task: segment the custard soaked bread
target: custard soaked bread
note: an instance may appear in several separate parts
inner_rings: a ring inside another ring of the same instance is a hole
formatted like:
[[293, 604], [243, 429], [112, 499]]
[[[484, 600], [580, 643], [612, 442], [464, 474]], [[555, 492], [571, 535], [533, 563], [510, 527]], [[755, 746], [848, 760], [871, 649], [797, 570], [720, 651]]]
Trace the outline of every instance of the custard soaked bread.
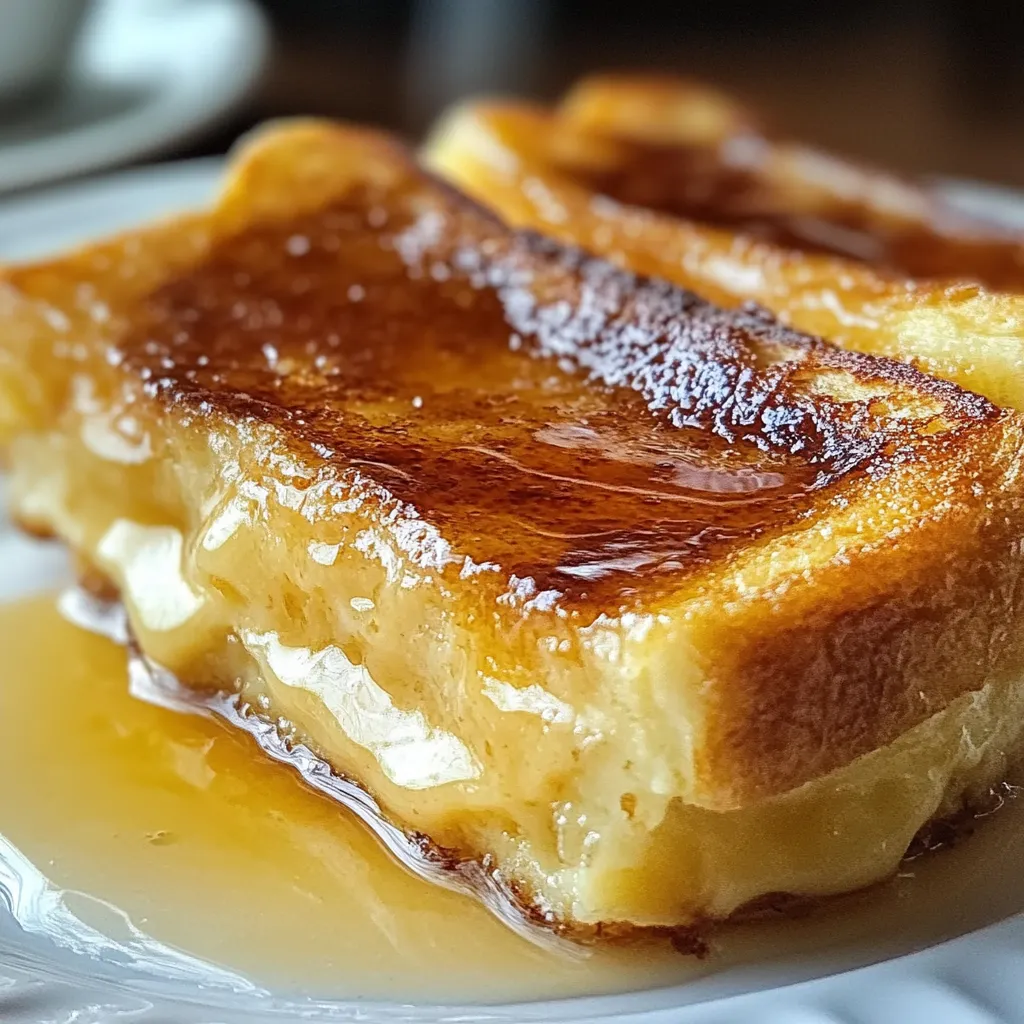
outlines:
[[670, 284], [639, 277], [535, 235], [517, 234], [421, 171], [385, 136], [312, 122], [267, 131], [237, 157], [213, 212], [128, 235], [47, 264], [8, 269], [0, 288], [0, 392], [17, 516], [35, 528], [55, 531], [120, 589], [141, 649], [193, 687], [234, 688], [376, 796], [393, 822], [497, 873], [524, 908], [581, 939], [635, 926], [687, 926], [727, 916], [769, 893], [830, 894], [869, 884], [892, 871], [918, 829], [996, 785], [1024, 742], [1023, 419], [906, 365], [839, 349], [752, 312], [725, 312]]
[[724, 306], [757, 301], [791, 325], [853, 349], [903, 359], [1008, 406], [1024, 409], [1024, 294], [1024, 245], [1021, 235], [955, 214], [931, 193], [886, 174], [865, 169], [801, 145], [777, 143], [758, 132], [748, 114], [724, 97], [690, 84], [613, 77], [584, 80], [554, 111], [517, 103], [476, 103], [455, 108], [442, 122], [425, 150], [428, 164], [494, 210], [512, 226], [532, 228], [610, 259], [634, 272], [664, 277]]

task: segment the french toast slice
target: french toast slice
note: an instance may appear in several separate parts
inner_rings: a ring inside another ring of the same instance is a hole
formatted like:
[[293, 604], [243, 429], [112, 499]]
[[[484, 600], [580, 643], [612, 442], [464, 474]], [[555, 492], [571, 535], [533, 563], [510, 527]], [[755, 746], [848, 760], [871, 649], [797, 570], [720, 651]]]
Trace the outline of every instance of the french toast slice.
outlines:
[[572, 88], [557, 107], [557, 118], [574, 128], [615, 142], [615, 153], [596, 163], [586, 152], [578, 162], [569, 148], [561, 149], [565, 169], [599, 193], [633, 205], [645, 206], [682, 218], [737, 230], [794, 250], [830, 253], [916, 278], [972, 279], [996, 290], [1024, 291], [1024, 237], [1020, 232], [957, 210], [933, 187], [800, 142], [775, 137], [735, 100], [708, 85], [667, 76], [605, 75], [586, 77]]
[[394, 823], [497, 875], [528, 912], [579, 939], [647, 926], [700, 926], [777, 892], [816, 896], [852, 890], [888, 875], [920, 828], [983, 794], [1022, 750], [1024, 726], [1024, 420], [904, 364], [847, 351], [781, 326], [763, 312], [726, 312], [671, 284], [637, 276], [549, 240], [515, 231], [419, 169], [398, 144], [373, 132], [312, 122], [261, 133], [234, 158], [223, 193], [211, 212], [132, 233], [43, 264], [9, 268], [0, 277], [0, 405], [16, 516], [35, 529], [54, 531], [119, 590], [140, 649], [190, 687], [230, 690], [374, 795]]
[[[473, 102], [453, 109], [440, 123], [423, 151], [426, 164], [491, 208], [513, 227], [533, 229], [616, 262], [634, 272], [663, 277], [727, 307], [757, 301], [790, 325], [852, 349], [914, 362], [929, 373], [950, 379], [1005, 406], [1024, 409], [1024, 294], [1024, 244], [1020, 237], [941, 210], [935, 197], [892, 177], [866, 171], [801, 146], [771, 142], [744, 125], [743, 114], [714, 93], [702, 101], [697, 86], [613, 78], [585, 81], [555, 110], [511, 102]], [[870, 261], [954, 279], [945, 281], [911, 280]], [[829, 254], [832, 249], [857, 249], [869, 262]], [[1001, 292], [976, 282], [996, 282]]]

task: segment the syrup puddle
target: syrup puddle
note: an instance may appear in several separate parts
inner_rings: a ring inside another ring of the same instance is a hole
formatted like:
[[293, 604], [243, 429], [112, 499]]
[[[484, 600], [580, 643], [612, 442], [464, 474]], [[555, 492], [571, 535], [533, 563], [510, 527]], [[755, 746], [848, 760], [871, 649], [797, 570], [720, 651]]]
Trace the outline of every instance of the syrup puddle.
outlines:
[[551, 997], [664, 985], [704, 969], [663, 946], [569, 956], [524, 940], [476, 901], [415, 878], [391, 860], [374, 837], [348, 812], [302, 783], [290, 769], [260, 754], [249, 735], [203, 717], [168, 710], [130, 697], [125, 653], [118, 645], [67, 623], [50, 597], [0, 607], [0, 902], [7, 902], [22, 928], [75, 952], [106, 956], [151, 974], [239, 990], [269, 989], [322, 997], [485, 1001]]
[[425, 881], [478, 899], [509, 928], [532, 942], [571, 958], [583, 958], [591, 951], [558, 938], [552, 931], [534, 923], [517, 909], [513, 893], [505, 888], [499, 877], [472, 860], [454, 861], [441, 850], [407, 835], [386, 818], [374, 798], [358, 786], [339, 776], [304, 744], [286, 744], [274, 723], [241, 705], [236, 695], [219, 692], [202, 693], [184, 689], [173, 675], [146, 658], [132, 642], [125, 612], [120, 602], [105, 602], [78, 588], [71, 588], [59, 596], [57, 608], [69, 622], [107, 638], [128, 649], [128, 694], [143, 701], [179, 713], [212, 716], [251, 736], [263, 754], [291, 768], [304, 782], [364, 823], [396, 861]]
[[26, 933], [48, 939], [69, 952], [94, 958], [105, 956], [142, 973], [165, 979], [226, 988], [232, 992], [258, 993], [256, 986], [245, 978], [154, 940], [141, 931], [124, 911], [100, 898], [72, 890], [60, 890], [11, 843], [0, 836], [0, 898]]
[[723, 928], [705, 962], [679, 955], [661, 941], [574, 958], [524, 940], [473, 899], [427, 883], [400, 868], [355, 818], [256, 749], [250, 737], [213, 719], [179, 713], [131, 698], [124, 650], [63, 620], [51, 597], [0, 606], [0, 895], [24, 931], [86, 956], [116, 961], [144, 974], [257, 997], [271, 991], [318, 997], [491, 1003], [643, 989], [684, 983], [677, 1000], [687, 1002], [820, 975], [921, 948], [1024, 909], [1024, 802], [1013, 801], [956, 848], [910, 862], [892, 883], [842, 901], [811, 917]]

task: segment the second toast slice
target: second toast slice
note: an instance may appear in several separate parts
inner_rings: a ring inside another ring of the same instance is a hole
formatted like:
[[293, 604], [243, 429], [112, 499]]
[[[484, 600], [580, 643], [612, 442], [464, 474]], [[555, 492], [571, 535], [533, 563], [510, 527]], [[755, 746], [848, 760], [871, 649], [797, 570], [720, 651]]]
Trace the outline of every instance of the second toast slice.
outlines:
[[[424, 150], [428, 164], [516, 227], [533, 229], [602, 256], [633, 271], [663, 277], [728, 307], [757, 301], [791, 325], [853, 349], [905, 360], [985, 395], [1001, 405], [1024, 408], [1024, 243], [1008, 232], [963, 221], [958, 229], [949, 210], [935, 209], [935, 200], [902, 182], [749, 133], [739, 112], [718, 97], [678, 83], [610, 78], [583, 81], [560, 107], [548, 110], [524, 103], [469, 103], [448, 113]], [[868, 262], [836, 256], [828, 244], [808, 244], [816, 231], [820, 243], [830, 236], [862, 251]], [[908, 279], [906, 269], [945, 280]], [[753, 153], [745, 163], [737, 155], [745, 147]], [[994, 282], [1006, 291], [983, 286], [977, 280]], [[905, 272], [888, 272], [873, 260]]]

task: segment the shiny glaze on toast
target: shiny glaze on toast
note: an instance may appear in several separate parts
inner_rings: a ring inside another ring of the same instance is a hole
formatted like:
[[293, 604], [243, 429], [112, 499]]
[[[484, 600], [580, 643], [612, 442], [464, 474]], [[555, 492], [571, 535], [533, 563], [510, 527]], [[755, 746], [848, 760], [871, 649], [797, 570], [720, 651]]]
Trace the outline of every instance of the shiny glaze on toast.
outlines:
[[223, 234], [196, 265], [146, 296], [130, 313], [131, 330], [116, 343], [119, 367], [174, 410], [260, 419], [344, 472], [353, 501], [378, 504], [407, 519], [406, 553], [428, 567], [462, 559], [520, 582], [521, 596], [615, 612], [669, 593], [696, 570], [759, 537], [778, 535], [799, 520], [820, 515], [899, 463], [945, 463], [1000, 414], [987, 400], [892, 361], [849, 352], [782, 327], [761, 309], [723, 311], [668, 283], [641, 278], [535, 235], [509, 231], [492, 216], [427, 176], [399, 149], [372, 136], [368, 144], [390, 167], [388, 181], [366, 183], [303, 212]]

